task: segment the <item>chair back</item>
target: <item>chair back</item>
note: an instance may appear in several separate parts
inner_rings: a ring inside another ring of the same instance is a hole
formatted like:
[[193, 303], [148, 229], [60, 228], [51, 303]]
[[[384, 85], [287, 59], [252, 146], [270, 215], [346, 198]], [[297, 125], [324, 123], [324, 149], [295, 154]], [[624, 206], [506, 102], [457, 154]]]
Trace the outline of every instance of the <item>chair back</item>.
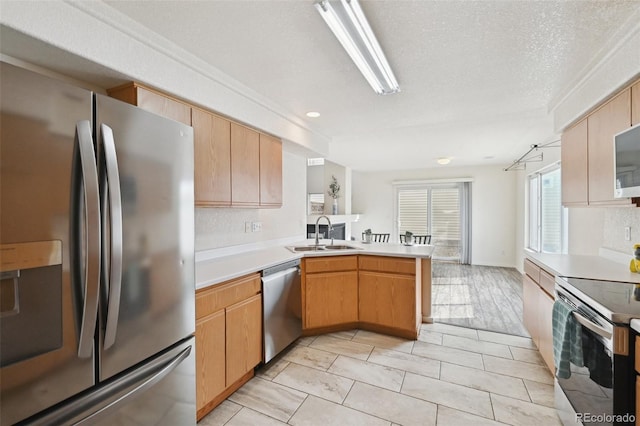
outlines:
[[[413, 242], [416, 244], [425, 244], [427, 245], [431, 243], [431, 235], [413, 235]], [[405, 234], [401, 234], [399, 235], [400, 239], [400, 243], [406, 243]]]
[[[371, 236], [371, 241], [374, 242], [388, 242], [390, 237], [390, 233], [372, 233]], [[362, 233], [362, 239], [365, 240], [365, 235], [366, 234]]]

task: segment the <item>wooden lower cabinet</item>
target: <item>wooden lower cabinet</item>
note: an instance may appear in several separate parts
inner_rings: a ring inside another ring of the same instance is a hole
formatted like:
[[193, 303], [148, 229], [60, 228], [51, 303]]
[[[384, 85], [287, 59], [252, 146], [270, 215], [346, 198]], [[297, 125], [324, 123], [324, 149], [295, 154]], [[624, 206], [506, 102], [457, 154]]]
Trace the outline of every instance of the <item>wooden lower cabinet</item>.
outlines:
[[307, 274], [305, 282], [305, 328], [319, 328], [343, 324], [356, 323], [358, 319], [358, 271], [342, 271], [338, 272]]
[[196, 384], [197, 418], [200, 419], [222, 402], [228, 396], [253, 376], [253, 370], [262, 360], [262, 306], [261, 279], [259, 274], [253, 274], [200, 290], [196, 291]]
[[527, 274], [523, 278], [523, 322], [533, 341], [538, 347], [539, 343], [539, 327], [537, 314], [538, 308], [538, 296], [539, 288], [535, 282]]
[[430, 270], [423, 272], [421, 263], [414, 258], [363, 255], [357, 256], [333, 256], [311, 257], [304, 259], [302, 263], [303, 330], [305, 334], [314, 334], [357, 327], [412, 339], [417, 338], [419, 325], [422, 321], [422, 274], [426, 273], [431, 274]]
[[226, 308], [226, 350], [228, 355], [226, 361], [226, 381], [229, 386], [239, 379], [262, 361], [262, 298], [260, 294]]
[[414, 276], [402, 276], [375, 272], [361, 271], [359, 275], [359, 321], [400, 329], [413, 330], [416, 326], [416, 311], [415, 307], [416, 289], [416, 280]]
[[550, 370], [555, 371], [553, 348], [553, 329], [552, 316], [554, 300], [551, 296], [544, 291], [540, 290], [538, 294], [539, 335], [538, 340], [538, 348], [541, 355]]
[[223, 392], [226, 386], [225, 377], [225, 370], [219, 366], [224, 366], [226, 362], [225, 339], [225, 310], [223, 309], [196, 321], [196, 338], [197, 404], [198, 409], [204, 406], [218, 395]]
[[[555, 277], [526, 258], [525, 263], [525, 268], [526, 273], [523, 277], [523, 322], [547, 366], [553, 374], [555, 369], [553, 350], [553, 337], [552, 312], [555, 299], [551, 294], [547, 292], [551, 285], [555, 281]], [[531, 277], [537, 277], [538, 283]]]

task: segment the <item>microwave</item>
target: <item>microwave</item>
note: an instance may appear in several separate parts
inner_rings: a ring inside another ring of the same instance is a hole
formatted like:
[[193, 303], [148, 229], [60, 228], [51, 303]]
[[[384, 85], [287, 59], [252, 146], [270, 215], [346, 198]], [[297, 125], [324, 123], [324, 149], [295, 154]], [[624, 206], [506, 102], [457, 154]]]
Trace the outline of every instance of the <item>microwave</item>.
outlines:
[[615, 191], [614, 193], [616, 198], [625, 198], [640, 197], [640, 124], [636, 124], [614, 136], [614, 159], [615, 181]]

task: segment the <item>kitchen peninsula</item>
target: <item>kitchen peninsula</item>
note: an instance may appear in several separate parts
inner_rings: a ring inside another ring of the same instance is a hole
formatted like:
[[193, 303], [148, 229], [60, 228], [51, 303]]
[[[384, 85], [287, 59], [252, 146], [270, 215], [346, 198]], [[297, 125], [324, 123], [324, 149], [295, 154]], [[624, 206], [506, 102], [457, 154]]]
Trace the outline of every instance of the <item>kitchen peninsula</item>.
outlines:
[[[335, 244], [346, 244], [355, 248], [351, 250], [346, 250], [307, 252], [293, 252], [284, 246], [278, 246], [247, 251], [206, 258], [200, 258], [196, 263], [196, 291], [268, 268], [291, 260], [317, 257], [365, 255], [398, 258], [414, 259], [416, 263], [416, 268], [420, 267], [420, 274], [416, 275], [420, 281], [419, 289], [422, 297], [421, 309], [422, 313], [422, 322], [431, 322], [431, 258], [434, 247], [429, 245], [418, 245], [406, 246], [402, 244], [375, 243], [369, 244], [353, 241], [336, 241]], [[287, 246], [296, 246], [313, 245], [313, 240], [306, 240]]]
[[303, 336], [359, 328], [417, 340], [420, 323], [431, 322], [431, 257], [434, 246], [377, 243], [367, 244], [351, 241], [335, 241], [333, 246], [340, 249], [317, 249], [311, 239], [288, 246], [278, 246], [230, 254], [227, 250], [224, 256], [211, 256], [196, 263], [196, 312], [197, 366], [200, 373], [197, 378], [197, 394], [198, 420], [252, 378], [254, 368], [262, 362], [264, 325], [260, 314], [264, 291], [260, 285], [260, 272], [268, 268], [300, 259], [302, 280], [299, 305]]

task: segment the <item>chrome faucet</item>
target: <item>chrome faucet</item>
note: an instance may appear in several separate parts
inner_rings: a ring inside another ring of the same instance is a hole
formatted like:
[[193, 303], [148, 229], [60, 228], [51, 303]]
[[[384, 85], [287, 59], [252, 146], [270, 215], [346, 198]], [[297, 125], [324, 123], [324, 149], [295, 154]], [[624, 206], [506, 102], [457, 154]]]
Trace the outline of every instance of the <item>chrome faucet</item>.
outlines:
[[[319, 223], [320, 219], [324, 218], [327, 220], [328, 224], [328, 232], [330, 237], [333, 230], [333, 227], [330, 220], [328, 216], [324, 215], [322, 215], [316, 220], [315, 229], [315, 245], [318, 246], [319, 244]], [[332, 240], [332, 245], [333, 243], [333, 238], [331, 238]]]

